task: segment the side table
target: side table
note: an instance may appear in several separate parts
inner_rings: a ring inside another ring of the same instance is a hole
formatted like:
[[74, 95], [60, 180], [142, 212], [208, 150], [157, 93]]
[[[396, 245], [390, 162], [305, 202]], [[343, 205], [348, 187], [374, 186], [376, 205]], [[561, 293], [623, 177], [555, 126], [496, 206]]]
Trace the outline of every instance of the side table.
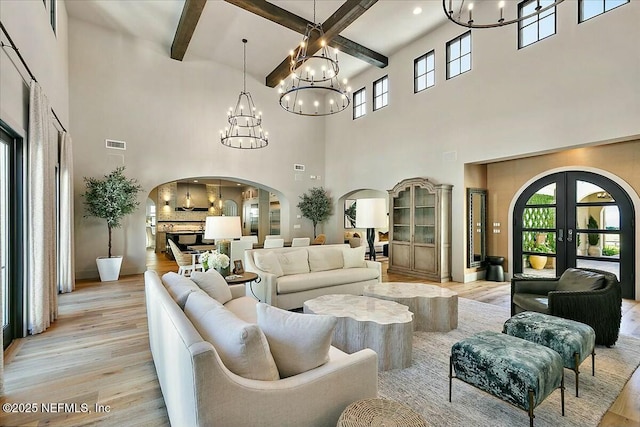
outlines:
[[426, 427], [427, 423], [424, 417], [409, 407], [400, 403], [388, 399], [372, 398], [357, 401], [349, 405], [341, 415], [337, 423], [337, 427], [360, 427], [383, 426], [422, 427]]
[[244, 284], [249, 283], [249, 288], [254, 297], [259, 301], [261, 300], [256, 296], [253, 290], [253, 283], [259, 283], [261, 279], [256, 273], [252, 272], [245, 272], [241, 274], [233, 274], [225, 277], [226, 282], [230, 285]]

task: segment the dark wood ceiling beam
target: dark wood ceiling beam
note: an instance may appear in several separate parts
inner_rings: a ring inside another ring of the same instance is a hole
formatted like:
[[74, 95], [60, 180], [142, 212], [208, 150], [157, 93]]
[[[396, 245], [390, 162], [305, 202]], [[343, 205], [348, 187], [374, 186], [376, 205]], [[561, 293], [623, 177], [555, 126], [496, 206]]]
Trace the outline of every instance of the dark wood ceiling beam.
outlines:
[[186, 0], [183, 9], [171, 48], [171, 58], [177, 60], [182, 61], [186, 53], [189, 44], [206, 3], [206, 0]]
[[[340, 31], [350, 24], [375, 3], [378, 0], [349, 0], [322, 25], [329, 46], [339, 49], [344, 53], [380, 68], [388, 66], [388, 58], [381, 54], [339, 35]], [[264, 0], [225, 0], [229, 3], [276, 23], [301, 34], [305, 33], [307, 26], [310, 22], [303, 18]], [[275, 70], [287, 69], [285, 76], [289, 74], [290, 58], [286, 58]], [[278, 84], [282, 78], [276, 77], [270, 77], [272, 73], [267, 78], [267, 85], [273, 87]], [[327, 30], [329, 25], [343, 28], [330, 37]]]

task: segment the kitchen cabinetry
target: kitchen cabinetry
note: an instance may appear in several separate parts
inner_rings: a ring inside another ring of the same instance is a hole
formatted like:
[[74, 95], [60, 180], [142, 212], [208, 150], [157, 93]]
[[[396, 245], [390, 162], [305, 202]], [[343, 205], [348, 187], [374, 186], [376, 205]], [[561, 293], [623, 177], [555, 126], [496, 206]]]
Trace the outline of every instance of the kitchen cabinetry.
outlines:
[[451, 196], [452, 186], [447, 184], [437, 184], [425, 178], [410, 178], [402, 181], [389, 191], [390, 200], [389, 219], [390, 223], [389, 250], [389, 272], [411, 275], [445, 283], [451, 279]]

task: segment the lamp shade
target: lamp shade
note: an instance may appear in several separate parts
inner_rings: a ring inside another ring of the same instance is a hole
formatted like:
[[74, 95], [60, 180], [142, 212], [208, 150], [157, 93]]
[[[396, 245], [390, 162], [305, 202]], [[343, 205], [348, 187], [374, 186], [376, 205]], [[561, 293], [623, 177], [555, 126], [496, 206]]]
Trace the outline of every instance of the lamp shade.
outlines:
[[239, 216], [206, 216], [204, 239], [229, 239], [238, 238], [242, 236], [241, 224]]
[[365, 199], [356, 199], [356, 228], [383, 228], [387, 227], [388, 223], [386, 204], [386, 200], [381, 198], [365, 198]]

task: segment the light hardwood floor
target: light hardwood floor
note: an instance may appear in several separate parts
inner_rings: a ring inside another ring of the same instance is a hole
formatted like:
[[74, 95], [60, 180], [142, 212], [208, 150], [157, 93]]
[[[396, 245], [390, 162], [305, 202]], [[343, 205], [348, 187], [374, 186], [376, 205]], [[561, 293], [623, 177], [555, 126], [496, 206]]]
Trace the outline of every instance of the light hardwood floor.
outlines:
[[[115, 282], [80, 281], [73, 293], [60, 295], [60, 316], [46, 333], [17, 340], [5, 353], [5, 397], [0, 399], [2, 403], [36, 403], [37, 413], [0, 413], [0, 426], [69, 426], [88, 425], [121, 426], [169, 426], [168, 419], [149, 350], [144, 295], [143, 275], [126, 276]], [[640, 370], [637, 370], [599, 425], [605, 427], [640, 426]], [[443, 284], [463, 297], [503, 307], [509, 306], [509, 286], [505, 283], [479, 281], [465, 284], [457, 283]], [[640, 338], [640, 302], [623, 301], [622, 333]], [[149, 252], [147, 266], [160, 274], [177, 270], [175, 263]], [[387, 275], [385, 264], [383, 277], [384, 281], [421, 282], [421, 280], [394, 274]], [[96, 409], [96, 405], [102, 405], [102, 412]], [[49, 413], [41, 412], [48, 407]]]

